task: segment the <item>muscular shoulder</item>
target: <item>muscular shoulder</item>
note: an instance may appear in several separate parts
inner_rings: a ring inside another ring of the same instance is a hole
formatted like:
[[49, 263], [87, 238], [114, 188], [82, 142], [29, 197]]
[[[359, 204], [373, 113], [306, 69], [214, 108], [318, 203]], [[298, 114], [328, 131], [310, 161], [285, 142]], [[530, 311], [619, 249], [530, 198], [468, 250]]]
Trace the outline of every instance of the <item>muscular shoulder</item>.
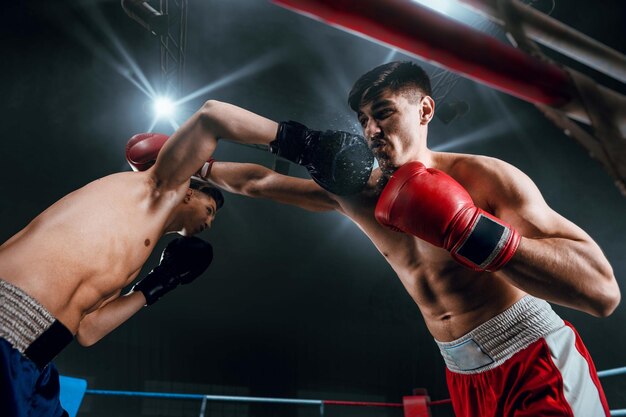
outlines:
[[150, 205], [167, 203], [168, 201], [179, 202], [183, 197], [188, 186], [188, 182], [174, 189], [166, 189], [152, 174], [152, 168], [142, 172], [124, 172], [113, 174], [90, 183], [86, 188], [95, 187], [99, 193], [105, 193], [109, 196], [113, 196], [118, 195], [126, 201], [138, 204], [146, 203]]
[[517, 229], [523, 236], [537, 238], [559, 236], [582, 241], [590, 239], [586, 233], [552, 209], [546, 202], [538, 188], [526, 174], [512, 165], [498, 159], [481, 156], [460, 155], [453, 158], [454, 162], [449, 165], [448, 173], [466, 188], [472, 197], [476, 205], [495, 215]]
[[466, 188], [477, 204], [493, 212], [509, 207], [519, 206], [534, 200], [543, 200], [539, 191], [534, 183], [524, 172], [512, 165], [499, 159], [480, 155], [473, 155], [453, 154], [449, 165], [448, 173]]

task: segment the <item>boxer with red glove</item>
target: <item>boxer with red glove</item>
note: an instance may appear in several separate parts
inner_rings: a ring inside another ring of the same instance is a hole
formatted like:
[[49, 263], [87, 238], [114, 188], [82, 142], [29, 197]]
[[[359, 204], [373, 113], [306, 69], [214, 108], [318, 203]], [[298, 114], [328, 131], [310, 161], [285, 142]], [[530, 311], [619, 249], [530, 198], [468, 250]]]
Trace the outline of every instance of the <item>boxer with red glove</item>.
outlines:
[[520, 234], [509, 225], [496, 217], [475, 206], [469, 194], [459, 183], [442, 171], [432, 168], [427, 168], [420, 162], [409, 162], [398, 169], [391, 177], [381, 194], [375, 209], [375, 215], [378, 222], [386, 227], [414, 235], [434, 245], [448, 250], [456, 261], [467, 267], [479, 271], [495, 271], [503, 267], [511, 258], [517, 249], [521, 238]]

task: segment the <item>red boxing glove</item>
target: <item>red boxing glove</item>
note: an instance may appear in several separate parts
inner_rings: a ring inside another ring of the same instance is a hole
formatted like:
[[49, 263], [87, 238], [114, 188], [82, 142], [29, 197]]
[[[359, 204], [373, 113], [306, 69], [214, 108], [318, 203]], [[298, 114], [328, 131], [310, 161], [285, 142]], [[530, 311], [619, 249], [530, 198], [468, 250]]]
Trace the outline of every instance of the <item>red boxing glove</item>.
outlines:
[[511, 258], [517, 249], [521, 238], [520, 234], [509, 225], [496, 217], [475, 206], [470, 196], [462, 186], [444, 172], [431, 168], [426, 168], [421, 162], [411, 162], [404, 165], [395, 172], [382, 192], [375, 209], [375, 217], [380, 224], [395, 230], [409, 233], [434, 245], [448, 250], [456, 261], [469, 268], [479, 271], [495, 271], [503, 267]]
[[126, 157], [127, 161], [134, 171], [144, 171], [150, 168], [155, 162], [159, 152], [167, 140], [169, 136], [159, 133], [140, 133], [131, 137], [126, 146]]
[[[144, 171], [150, 168], [156, 161], [159, 152], [169, 137], [166, 135], [158, 133], [140, 133], [131, 137], [127, 143], [126, 148], [126, 157], [127, 161], [134, 171]], [[198, 171], [194, 177], [204, 180], [209, 178], [211, 169], [214, 159], [210, 158]]]

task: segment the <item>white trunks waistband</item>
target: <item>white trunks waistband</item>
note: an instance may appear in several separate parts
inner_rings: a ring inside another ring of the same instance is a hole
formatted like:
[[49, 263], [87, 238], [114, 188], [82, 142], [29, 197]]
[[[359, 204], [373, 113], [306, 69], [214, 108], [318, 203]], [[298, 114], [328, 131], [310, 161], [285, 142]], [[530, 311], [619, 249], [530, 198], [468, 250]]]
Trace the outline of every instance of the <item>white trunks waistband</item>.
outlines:
[[456, 373], [473, 374], [483, 372], [499, 366], [517, 352], [543, 337], [564, 326], [563, 320], [555, 313], [547, 302], [528, 295], [524, 297], [503, 312], [482, 324], [459, 339], [449, 342], [436, 342], [449, 370]]

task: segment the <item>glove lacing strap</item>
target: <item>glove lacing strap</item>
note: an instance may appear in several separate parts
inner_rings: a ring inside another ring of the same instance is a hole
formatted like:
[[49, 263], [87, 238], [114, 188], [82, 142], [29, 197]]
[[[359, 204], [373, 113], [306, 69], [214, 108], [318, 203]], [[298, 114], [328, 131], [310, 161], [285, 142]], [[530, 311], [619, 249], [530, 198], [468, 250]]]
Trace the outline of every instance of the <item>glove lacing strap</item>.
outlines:
[[465, 235], [456, 246], [450, 249], [452, 256], [459, 262], [475, 270], [492, 272], [501, 268], [509, 261], [516, 251], [521, 239], [520, 234], [512, 227], [496, 217], [478, 208]]

